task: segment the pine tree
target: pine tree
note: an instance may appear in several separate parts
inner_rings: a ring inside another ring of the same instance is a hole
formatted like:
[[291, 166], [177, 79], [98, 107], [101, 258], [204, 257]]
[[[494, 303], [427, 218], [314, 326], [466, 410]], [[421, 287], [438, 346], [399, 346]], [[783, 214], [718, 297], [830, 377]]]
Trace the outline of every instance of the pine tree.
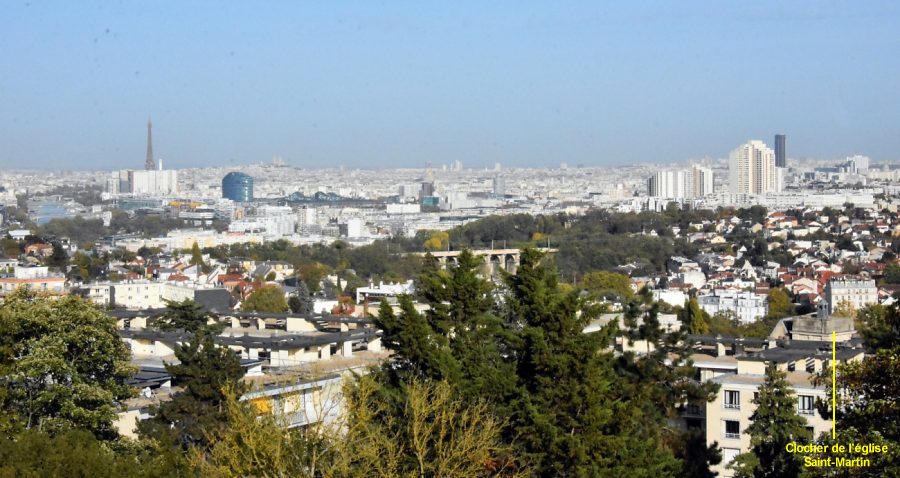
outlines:
[[392, 388], [402, 388], [402, 384], [417, 380], [455, 380], [459, 374], [459, 363], [451, 354], [448, 339], [434, 330], [430, 325], [424, 315], [417, 311], [410, 297], [405, 295], [399, 297], [400, 315], [396, 315], [387, 301], [381, 301], [378, 316], [374, 320], [377, 327], [383, 331], [382, 339], [384, 346], [394, 352], [392, 360], [381, 367], [382, 383]]
[[180, 301], [165, 301], [167, 311], [161, 316], [152, 322], [153, 325], [162, 330], [180, 330], [193, 334], [203, 330], [210, 330], [216, 333], [220, 332], [223, 326], [216, 324], [208, 324], [211, 316], [202, 306], [191, 299], [187, 299]]
[[618, 357], [616, 368], [625, 381], [623, 388], [631, 408], [638, 411], [642, 433], [648, 436], [658, 436], [662, 442], [672, 444], [673, 451], [683, 458], [684, 476], [705, 476], [710, 473], [709, 466], [721, 459], [717, 444], [710, 447], [696, 443], [697, 438], [689, 432], [682, 432], [665, 426], [668, 420], [677, 418], [688, 405], [709, 402], [715, 398], [719, 385], [709, 382], [701, 383], [693, 379], [696, 373], [691, 357], [693, 350], [688, 340], [686, 327], [673, 330], [663, 330], [659, 318], [659, 303], [653, 301], [650, 291], [645, 288], [625, 306], [624, 323], [628, 327], [624, 338], [630, 341], [639, 340], [646, 341], [647, 345], [640, 353], [628, 352]]
[[183, 391], [176, 393], [170, 401], [166, 401], [151, 411], [152, 418], [139, 422], [139, 432], [143, 436], [157, 439], [164, 443], [183, 447], [206, 446], [210, 434], [216, 433], [227, 424], [227, 390], [238, 396], [246, 389], [241, 381], [244, 371], [237, 356], [229, 348], [216, 346], [213, 335], [207, 330], [200, 330], [191, 341], [176, 347], [175, 354], [180, 364], [166, 364], [166, 370], [171, 374], [176, 385], [183, 387]]
[[682, 310], [678, 314], [678, 318], [681, 322], [684, 329], [690, 334], [700, 335], [709, 333], [710, 328], [706, 318], [706, 313], [700, 307], [695, 297], [685, 302]]
[[449, 266], [447, 271], [441, 271], [434, 260], [426, 260], [426, 265], [418, 280], [418, 293], [430, 307], [425, 313], [428, 322], [435, 331], [447, 339], [449, 348], [461, 372], [458, 381], [453, 383], [464, 397], [471, 399], [485, 399], [495, 404], [506, 401], [513, 392], [515, 384], [513, 363], [509, 358], [511, 348], [512, 334], [504, 320], [491, 312], [495, 307], [492, 284], [479, 275], [483, 262], [468, 250], [463, 250], [457, 258], [457, 262]]
[[736, 471], [735, 476], [739, 478], [786, 478], [799, 477], [803, 469], [803, 459], [796, 454], [786, 453], [785, 448], [788, 443], [808, 443], [811, 437], [806, 428], [806, 421], [796, 413], [796, 399], [786, 379], [786, 373], [779, 370], [774, 365], [770, 365], [766, 372], [765, 382], [759, 387], [759, 396], [752, 401], [758, 406], [751, 417], [751, 425], [744, 431], [751, 435], [751, 451], [738, 456], [730, 467]]
[[520, 395], [512, 402], [512, 432], [523, 452], [533, 463], [541, 476], [675, 476], [680, 468], [680, 462], [661, 445], [657, 433], [645, 433], [641, 409], [623, 401], [623, 384], [614, 371], [612, 354], [606, 350], [616, 329], [614, 324], [599, 332], [587, 334], [582, 331], [592, 317], [592, 311], [576, 292], [562, 293], [555, 271], [542, 262], [542, 256], [537, 250], [523, 250], [517, 274], [507, 277], [511, 318], [521, 326], [521, 346], [517, 353], [517, 371]]
[[303, 316], [311, 316], [314, 312], [314, 304], [311, 296], [305, 282], [298, 280], [297, 283], [297, 290], [295, 295], [291, 296], [288, 302], [291, 312]]
[[197, 242], [194, 242], [191, 251], [191, 258], [189, 264], [197, 266], [203, 266], [204, 264], [202, 252]]

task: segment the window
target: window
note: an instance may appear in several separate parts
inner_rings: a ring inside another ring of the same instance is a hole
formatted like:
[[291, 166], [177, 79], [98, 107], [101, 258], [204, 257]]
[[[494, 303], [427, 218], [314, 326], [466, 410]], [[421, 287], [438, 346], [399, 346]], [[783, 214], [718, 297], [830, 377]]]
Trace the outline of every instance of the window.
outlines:
[[692, 430], [699, 430], [703, 428], [702, 424], [702, 420], [698, 418], [690, 418], [686, 419], [686, 425], [687, 429]]
[[725, 430], [724, 433], [724, 437], [730, 439], [740, 439], [740, 422], [733, 420], [724, 420], [724, 426]]
[[798, 398], [798, 413], [802, 415], [814, 415], [814, 397], [807, 395], [800, 395]]
[[726, 465], [732, 462], [740, 453], [740, 449], [734, 448], [730, 448], [722, 447], [722, 464]]
[[740, 395], [739, 391], [725, 390], [725, 400], [724, 404], [725, 408], [732, 409], [740, 409]]

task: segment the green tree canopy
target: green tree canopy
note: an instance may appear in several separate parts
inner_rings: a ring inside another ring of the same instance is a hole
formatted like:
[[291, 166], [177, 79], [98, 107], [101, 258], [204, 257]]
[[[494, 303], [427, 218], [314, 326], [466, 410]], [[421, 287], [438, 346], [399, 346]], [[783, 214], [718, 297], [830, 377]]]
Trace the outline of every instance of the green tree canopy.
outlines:
[[684, 305], [682, 309], [678, 314], [678, 318], [681, 322], [683, 327], [688, 333], [698, 335], [710, 333], [710, 327], [708, 319], [708, 314], [700, 308], [699, 304], [696, 298], [690, 298]]
[[244, 311], [269, 312], [287, 312], [289, 307], [282, 288], [277, 285], [272, 284], [270, 285], [264, 285], [252, 292], [250, 296], [242, 303], [241, 308]]
[[202, 306], [191, 299], [185, 299], [181, 301], [165, 301], [167, 311], [152, 323], [161, 330], [182, 330], [193, 334], [203, 330], [210, 330], [216, 333], [220, 332], [224, 326], [217, 324], [210, 324], [211, 315]]
[[900, 345], [900, 303], [896, 302], [888, 306], [877, 304], [870, 305], [858, 311], [859, 327], [862, 335], [868, 348], [872, 350], [885, 349], [891, 349]]
[[623, 274], [613, 272], [601, 271], [593, 271], [584, 275], [581, 282], [581, 286], [585, 289], [596, 294], [599, 297], [603, 298], [612, 297], [626, 300], [630, 298], [634, 295], [629, 277]]
[[884, 270], [884, 282], [888, 284], [900, 284], [900, 264], [896, 263], [892, 263], [887, 265]]
[[185, 447], [206, 446], [210, 435], [219, 432], [227, 424], [226, 409], [227, 394], [230, 389], [239, 396], [245, 389], [241, 381], [244, 371], [238, 358], [231, 349], [215, 345], [214, 334], [202, 329], [192, 340], [175, 348], [175, 355], [179, 363], [166, 365], [166, 369], [172, 376], [175, 384], [184, 389], [151, 411], [152, 418], [139, 422], [139, 431], [141, 435], [159, 440], [163, 443]]
[[100, 438], [113, 438], [116, 434], [112, 424], [118, 411], [118, 403], [132, 395], [132, 389], [125, 383], [135, 371], [130, 365], [130, 352], [117, 334], [115, 321], [94, 305], [76, 296], [48, 297], [21, 289], [6, 297], [0, 308], [0, 382], [6, 394], [0, 400], [6, 419], [13, 428], [35, 428], [50, 431], [74, 428], [89, 430]]
[[778, 319], [794, 315], [795, 309], [791, 301], [790, 296], [787, 290], [783, 288], [772, 288], [768, 294], [768, 312], [767, 317], [773, 319]]
[[522, 252], [520, 265], [516, 275], [509, 276], [506, 281], [510, 319], [521, 326], [521, 344], [517, 353], [518, 396], [511, 402], [513, 430], [524, 455], [535, 464], [541, 476], [675, 476], [682, 465], [671, 452], [663, 447], [658, 434], [659, 422], [647, 428], [641, 414], [643, 407], [623, 401], [624, 384], [615, 373], [612, 354], [606, 351], [616, 326], [610, 326], [599, 332], [587, 334], [582, 331], [594, 314], [576, 292], [564, 293], [560, 290], [556, 272], [542, 261], [542, 254], [531, 248]]

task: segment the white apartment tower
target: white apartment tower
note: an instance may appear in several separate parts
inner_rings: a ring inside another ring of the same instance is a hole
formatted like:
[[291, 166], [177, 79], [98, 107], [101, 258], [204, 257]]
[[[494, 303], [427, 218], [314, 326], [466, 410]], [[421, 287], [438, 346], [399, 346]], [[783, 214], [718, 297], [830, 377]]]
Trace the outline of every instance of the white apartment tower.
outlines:
[[713, 173], [711, 168], [704, 167], [693, 165], [690, 171], [691, 181], [692, 197], [698, 198], [713, 194]]
[[681, 170], [659, 171], [650, 176], [647, 181], [647, 190], [650, 197], [668, 198], [675, 199], [703, 197], [713, 192], [712, 169], [693, 165], [689, 170]]
[[776, 192], [780, 190], [781, 184], [780, 178], [782, 174], [775, 165], [775, 152], [760, 140], [752, 140], [731, 151], [729, 165], [730, 187], [731, 193], [742, 194], [763, 194], [769, 192]]
[[685, 171], [659, 171], [650, 176], [647, 181], [648, 195], [652, 197], [669, 198], [677, 199], [686, 197], [686, 190], [688, 185], [686, 178]]

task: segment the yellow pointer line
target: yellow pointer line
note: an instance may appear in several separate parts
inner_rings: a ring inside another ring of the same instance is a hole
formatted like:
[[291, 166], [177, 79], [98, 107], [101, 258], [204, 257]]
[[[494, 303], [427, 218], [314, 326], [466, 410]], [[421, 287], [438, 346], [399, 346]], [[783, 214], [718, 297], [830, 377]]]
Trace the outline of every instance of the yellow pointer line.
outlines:
[[833, 354], [832, 367], [832, 438], [836, 440], [836, 332], [832, 330], [832, 350]]

